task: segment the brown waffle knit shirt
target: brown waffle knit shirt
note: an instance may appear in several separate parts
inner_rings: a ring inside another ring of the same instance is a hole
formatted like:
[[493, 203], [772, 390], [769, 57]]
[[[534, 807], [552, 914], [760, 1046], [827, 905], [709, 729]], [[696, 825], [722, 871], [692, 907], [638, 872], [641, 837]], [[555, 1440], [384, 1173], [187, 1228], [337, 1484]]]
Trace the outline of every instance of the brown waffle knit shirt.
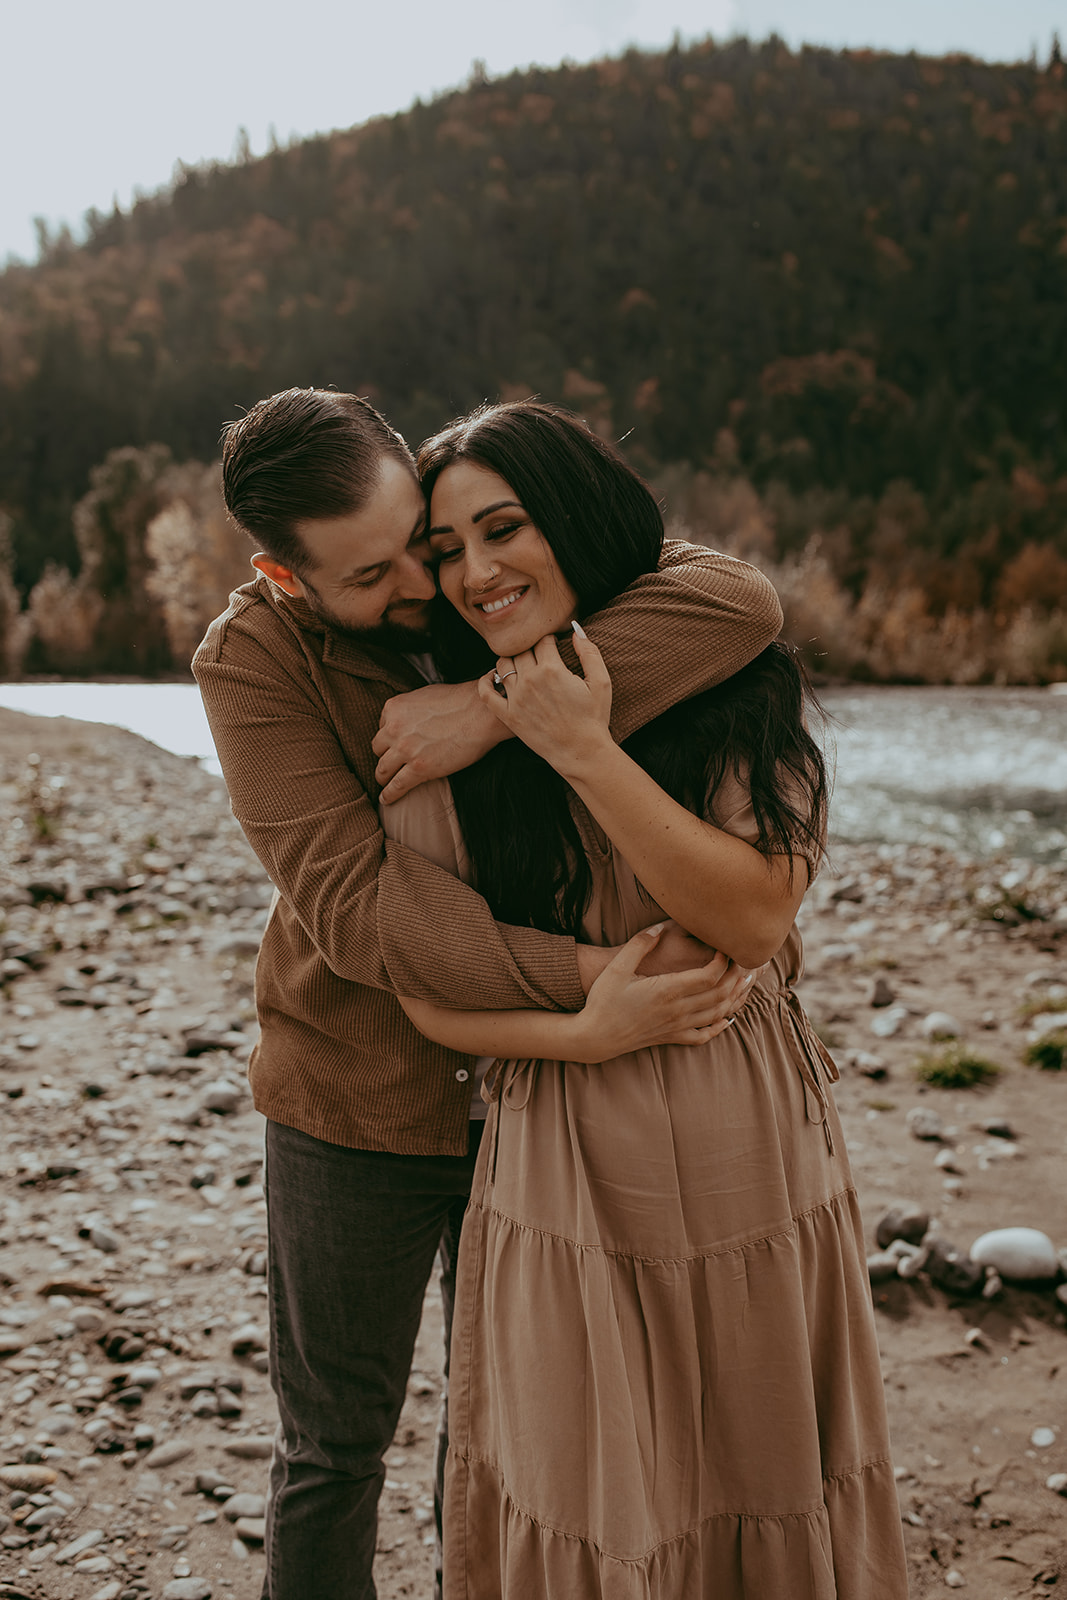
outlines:
[[[486, 904], [473, 890], [380, 831], [372, 743], [385, 700], [423, 683], [418, 671], [403, 655], [360, 645], [324, 627], [302, 601], [289, 599], [262, 577], [232, 594], [228, 610], [212, 624], [192, 660], [236, 817], [277, 889], [257, 965], [256, 988], [261, 1034], [249, 1068], [255, 1106], [269, 1118], [336, 1145], [409, 1154], [463, 1154], [467, 1148], [471, 1060], [419, 1036], [394, 998], [397, 992], [462, 1009], [579, 1009], [584, 1001], [572, 939], [495, 923]], [[754, 567], [703, 548], [668, 541], [659, 572], [643, 577], [586, 626], [606, 658], [614, 683], [613, 732], [621, 739], [674, 704], [731, 675], [767, 645], [781, 628], [781, 610], [772, 586]]]

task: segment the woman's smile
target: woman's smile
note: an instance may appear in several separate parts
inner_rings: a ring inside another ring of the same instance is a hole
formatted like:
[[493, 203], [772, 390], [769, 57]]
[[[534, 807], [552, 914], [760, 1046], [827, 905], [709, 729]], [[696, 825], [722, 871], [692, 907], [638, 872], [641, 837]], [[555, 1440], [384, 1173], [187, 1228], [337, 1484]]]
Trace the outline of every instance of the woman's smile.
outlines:
[[431, 543], [440, 591], [501, 656], [531, 648], [542, 636], [564, 630], [576, 613], [576, 597], [563, 575], [552, 550], [504, 479], [472, 461], [461, 459], [444, 468], [434, 485], [431, 500]]

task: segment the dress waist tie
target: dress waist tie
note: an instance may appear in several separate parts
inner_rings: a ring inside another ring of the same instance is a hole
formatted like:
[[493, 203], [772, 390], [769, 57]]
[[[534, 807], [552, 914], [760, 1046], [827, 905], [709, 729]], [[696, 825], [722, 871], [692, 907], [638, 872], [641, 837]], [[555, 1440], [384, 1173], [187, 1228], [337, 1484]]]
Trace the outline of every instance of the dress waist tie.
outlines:
[[524, 1110], [531, 1096], [536, 1068], [539, 1063], [535, 1058], [522, 1059], [498, 1059], [491, 1066], [482, 1084], [481, 1094], [486, 1103], [499, 1102], [495, 1122], [492, 1154], [487, 1182], [491, 1185], [495, 1181], [500, 1125], [500, 1108], [505, 1105], [512, 1110]]
[[835, 1062], [814, 1031], [795, 990], [787, 984], [779, 992], [779, 1008], [783, 1023], [792, 1035], [797, 1047], [797, 1066], [804, 1085], [805, 1111], [809, 1121], [822, 1125], [830, 1155], [836, 1152], [828, 1118], [829, 1102], [826, 1084], [839, 1080], [839, 1073]]

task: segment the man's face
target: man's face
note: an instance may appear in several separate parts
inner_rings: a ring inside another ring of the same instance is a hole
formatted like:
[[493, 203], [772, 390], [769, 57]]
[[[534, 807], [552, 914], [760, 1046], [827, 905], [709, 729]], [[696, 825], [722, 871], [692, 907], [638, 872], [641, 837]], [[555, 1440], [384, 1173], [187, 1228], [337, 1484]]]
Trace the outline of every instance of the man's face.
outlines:
[[436, 588], [428, 565], [430, 551], [426, 538], [426, 508], [422, 491], [412, 471], [393, 456], [382, 458], [378, 485], [362, 510], [346, 516], [300, 522], [294, 528], [309, 557], [308, 569], [296, 588], [314, 613], [332, 629], [367, 642], [399, 649], [426, 649], [429, 604]]

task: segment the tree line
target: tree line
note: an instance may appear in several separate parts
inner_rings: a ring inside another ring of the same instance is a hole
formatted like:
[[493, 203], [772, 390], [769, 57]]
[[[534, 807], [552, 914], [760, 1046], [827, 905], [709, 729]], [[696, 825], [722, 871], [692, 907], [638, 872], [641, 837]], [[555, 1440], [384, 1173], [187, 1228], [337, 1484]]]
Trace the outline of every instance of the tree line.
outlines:
[[[213, 461], [220, 423], [267, 392], [299, 383], [332, 384], [370, 396], [413, 442], [484, 398], [534, 393], [574, 406], [662, 487], [677, 525], [756, 555], [794, 595], [791, 626], [826, 670], [872, 676], [1040, 679], [1067, 674], [1067, 88], [1061, 59], [996, 66], [970, 59], [788, 48], [777, 41], [714, 43], [477, 81], [405, 113], [250, 159], [183, 170], [168, 189], [108, 216], [89, 214], [86, 241], [44, 236], [40, 261], [0, 272], [0, 497], [9, 554], [0, 593], [10, 663], [47, 671], [57, 657], [33, 620], [33, 593], [44, 579], [82, 608], [85, 670], [157, 671], [181, 662], [191, 621], [160, 626], [159, 568], [144, 542], [186, 463]], [[204, 527], [198, 572], [218, 557], [219, 517], [205, 509], [203, 481], [186, 495], [185, 544]], [[121, 538], [104, 513], [126, 472], [155, 485]], [[96, 539], [114, 547], [109, 565], [86, 559]], [[896, 605], [898, 649], [878, 639]]]

